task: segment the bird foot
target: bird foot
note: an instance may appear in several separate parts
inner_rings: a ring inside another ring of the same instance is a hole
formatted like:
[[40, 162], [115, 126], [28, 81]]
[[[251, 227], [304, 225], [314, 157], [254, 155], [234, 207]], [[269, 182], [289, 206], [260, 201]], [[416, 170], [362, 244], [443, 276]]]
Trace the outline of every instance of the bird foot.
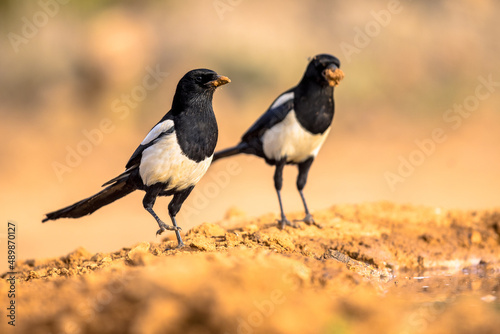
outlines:
[[299, 226], [294, 222], [290, 222], [287, 218], [283, 216], [281, 219], [282, 220], [277, 220], [278, 224], [278, 228], [280, 229], [284, 229], [286, 227], [284, 226], [289, 226], [293, 228], [298, 228]]
[[168, 247], [164, 250], [166, 251], [180, 249], [184, 247], [186, 247], [186, 246], [183, 242], [179, 242], [181, 243], [178, 243], [178, 245], [174, 247]]
[[319, 228], [323, 228], [323, 226], [315, 221], [312, 215], [310, 214], [306, 214], [306, 216], [302, 219], [298, 220], [294, 220], [294, 222], [303, 222], [307, 224], [308, 225], [314, 225]]
[[159, 224], [160, 228], [156, 233], [157, 236], [162, 234], [163, 232], [167, 230], [174, 231], [179, 231], [183, 230], [179, 227], [174, 226], [172, 225], [168, 225], [162, 222], [157, 223]]

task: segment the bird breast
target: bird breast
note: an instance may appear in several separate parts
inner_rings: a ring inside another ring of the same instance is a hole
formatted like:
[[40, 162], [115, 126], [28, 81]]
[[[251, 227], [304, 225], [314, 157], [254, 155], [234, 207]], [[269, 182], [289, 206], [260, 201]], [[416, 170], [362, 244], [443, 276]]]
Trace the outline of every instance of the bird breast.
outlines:
[[157, 142], [143, 151], [139, 171], [141, 177], [144, 184], [148, 186], [158, 183], [166, 183], [165, 192], [172, 189], [183, 190], [198, 183], [210, 166], [213, 156], [208, 157], [200, 162], [197, 162], [190, 159], [183, 153], [178, 143], [176, 134], [174, 132], [160, 138]]
[[311, 157], [315, 157], [319, 151], [330, 130], [330, 126], [325, 132], [318, 134], [312, 134], [302, 127], [296, 118], [295, 111], [291, 110], [284, 120], [271, 128], [265, 132], [262, 138], [264, 152], [267, 158], [278, 161], [286, 157], [288, 162], [299, 163], [304, 161]]

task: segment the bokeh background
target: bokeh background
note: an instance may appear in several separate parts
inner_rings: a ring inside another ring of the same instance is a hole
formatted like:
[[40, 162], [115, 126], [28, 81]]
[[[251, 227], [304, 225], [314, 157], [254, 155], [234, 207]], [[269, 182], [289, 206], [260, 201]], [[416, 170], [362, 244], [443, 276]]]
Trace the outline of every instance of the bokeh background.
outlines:
[[[126, 162], [148, 131], [169, 109], [175, 87], [185, 71], [205, 66], [230, 77], [232, 82], [215, 93], [214, 104], [220, 131], [218, 149], [237, 143], [241, 135], [280, 93], [299, 82], [309, 58], [319, 53], [331, 53], [341, 59], [346, 78], [336, 90], [336, 112], [333, 128], [312, 169], [305, 193], [312, 211], [336, 204], [384, 200], [445, 208], [477, 209], [498, 207], [500, 197], [499, 153], [500, 95], [500, 3], [493, 0], [421, 1], [248, 1], [244, 0], [176, 1], [88, 1], [45, 0], [39, 1], [0, 1], [0, 125], [1, 243], [5, 244], [8, 220], [16, 222], [19, 258], [60, 256], [80, 246], [93, 252], [114, 250], [143, 241], [155, 241], [156, 223], [142, 207], [142, 192], [137, 192], [85, 218], [40, 224], [45, 213], [65, 206], [99, 191], [101, 184], [122, 172]], [[273, 169], [257, 158], [242, 156], [215, 163], [182, 208], [179, 221], [184, 230], [201, 223], [221, 220], [228, 211], [250, 216], [279, 211], [272, 179]], [[295, 186], [296, 168], [286, 167], [283, 194], [286, 212], [299, 212], [303, 209]], [[428, 142], [436, 128], [442, 129], [446, 141], [426, 146], [429, 154], [419, 153], [416, 141]], [[144, 81], [152, 71], [160, 72], [157, 88], [144, 90]], [[168, 197], [157, 200], [156, 212], [168, 222]], [[474, 97], [482, 78], [496, 82], [488, 88], [480, 88], [481, 100]], [[400, 168], [404, 176], [391, 186], [386, 173], [398, 174]], [[466, 102], [468, 110], [461, 115], [448, 111]], [[412, 171], [401, 167], [402, 159], [417, 162]], [[0, 263], [4, 270], [6, 261], [2, 256]]]

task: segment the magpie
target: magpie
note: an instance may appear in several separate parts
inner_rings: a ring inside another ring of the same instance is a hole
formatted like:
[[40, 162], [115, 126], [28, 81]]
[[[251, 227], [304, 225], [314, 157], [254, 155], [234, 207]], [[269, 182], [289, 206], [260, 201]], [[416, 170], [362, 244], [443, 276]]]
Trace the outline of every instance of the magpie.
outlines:
[[302, 200], [305, 211], [305, 218], [299, 221], [319, 226], [314, 220], [308, 209], [303, 192], [307, 179], [309, 170], [317, 154], [330, 131], [331, 125], [334, 115], [334, 89], [344, 77], [344, 73], [340, 69], [340, 62], [338, 58], [327, 54], [319, 54], [311, 59], [301, 80], [297, 85], [278, 96], [267, 110], [244, 134], [239, 144], [235, 146], [215, 153], [213, 161], [242, 153], [255, 155], [264, 159], [268, 165], [275, 166], [274, 181], [281, 213], [281, 218], [278, 222], [278, 226], [282, 229], [287, 225], [296, 227], [296, 225], [287, 220], [283, 208], [281, 196], [283, 168], [287, 164], [298, 165], [298, 174], [296, 185]]
[[[194, 187], [206, 172], [212, 160], [218, 137], [218, 128], [212, 105], [213, 94], [217, 87], [230, 82], [229, 78], [207, 69], [195, 69], [185, 74], [178, 83], [170, 110], [149, 132], [130, 158], [123, 173], [105, 183], [106, 188], [94, 195], [62, 209], [48, 213], [42, 222], [64, 218], [77, 218], [88, 215], [136, 190], [145, 190], [143, 206], [155, 219], [159, 227], [158, 236], [166, 230], [175, 231], [179, 248], [184, 246], [175, 217]], [[169, 204], [168, 209], [173, 226], [165, 224], [152, 209], [158, 196], [174, 196]]]

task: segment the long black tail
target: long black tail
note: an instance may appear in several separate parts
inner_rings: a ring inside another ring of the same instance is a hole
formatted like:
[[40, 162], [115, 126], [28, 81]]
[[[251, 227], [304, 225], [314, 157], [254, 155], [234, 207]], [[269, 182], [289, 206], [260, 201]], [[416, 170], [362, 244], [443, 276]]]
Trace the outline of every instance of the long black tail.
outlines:
[[229, 148], [216, 152], [215, 153], [212, 162], [213, 162], [219, 159], [228, 157], [242, 153], [249, 153], [245, 151], [247, 151], [249, 147], [247, 143], [241, 143], [236, 146]]
[[78, 218], [92, 213], [100, 208], [113, 202], [118, 199], [123, 197], [137, 189], [134, 186], [129, 184], [125, 181], [115, 183], [107, 187], [98, 193], [88, 198], [82, 200], [74, 204], [59, 210], [52, 212], [46, 214], [46, 218], [41, 221], [45, 222], [49, 220], [55, 220], [61, 218]]

